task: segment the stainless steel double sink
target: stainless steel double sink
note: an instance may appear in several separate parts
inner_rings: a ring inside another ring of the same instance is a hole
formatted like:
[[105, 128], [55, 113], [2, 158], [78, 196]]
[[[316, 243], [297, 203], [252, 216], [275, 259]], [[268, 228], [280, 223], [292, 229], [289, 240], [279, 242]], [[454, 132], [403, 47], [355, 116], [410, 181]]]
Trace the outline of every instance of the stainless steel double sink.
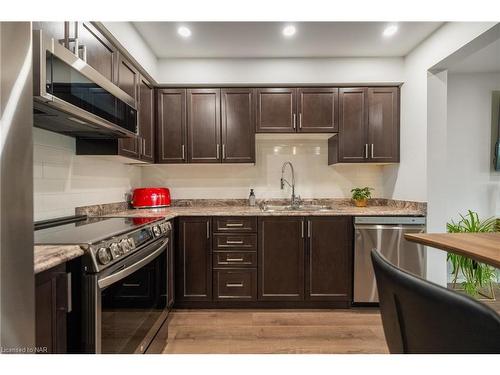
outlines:
[[324, 205], [320, 205], [306, 204], [296, 206], [288, 205], [267, 205], [265, 204], [260, 207], [260, 209], [265, 212], [287, 212], [291, 211], [296, 212], [306, 211], [304, 212], [313, 211], [325, 211], [332, 210], [331, 206]]

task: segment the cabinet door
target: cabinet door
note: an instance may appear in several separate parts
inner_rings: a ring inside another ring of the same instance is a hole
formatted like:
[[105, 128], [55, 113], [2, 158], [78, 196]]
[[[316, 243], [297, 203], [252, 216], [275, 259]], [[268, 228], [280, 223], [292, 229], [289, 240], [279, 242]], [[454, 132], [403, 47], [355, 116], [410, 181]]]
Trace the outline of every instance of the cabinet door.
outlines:
[[258, 278], [258, 300], [277, 301], [300, 301], [304, 299], [304, 219], [300, 217], [260, 217], [259, 221]]
[[367, 88], [341, 88], [339, 91], [339, 162], [365, 162], [368, 156], [367, 127], [368, 112], [366, 103]]
[[368, 142], [370, 150], [369, 161], [380, 162], [399, 162], [399, 88], [395, 87], [368, 88]]
[[140, 139], [139, 137], [141, 155], [140, 153], [141, 160], [147, 161], [153, 163], [154, 161], [155, 128], [154, 103], [154, 88], [145, 78], [141, 76], [139, 87], [139, 131]]
[[[117, 86], [120, 88], [137, 101], [138, 97], [138, 93], [139, 73], [132, 64], [121, 55], [119, 55], [118, 62]], [[121, 138], [118, 142], [119, 154], [129, 157], [139, 159], [140, 155], [139, 148], [140, 142], [138, 137], [134, 138]]]
[[298, 132], [305, 132], [329, 133], [338, 131], [338, 88], [298, 88]]
[[255, 162], [255, 134], [254, 111], [254, 89], [221, 89], [222, 100], [222, 161], [230, 163], [251, 163]]
[[210, 301], [212, 298], [212, 276], [211, 253], [211, 221], [209, 217], [188, 217], [179, 219], [179, 227], [178, 250], [176, 256], [176, 300], [187, 301]]
[[89, 22], [78, 22], [78, 28], [79, 56], [87, 62], [91, 66], [110, 81], [114, 81], [117, 56], [117, 50], [93, 25]]
[[68, 275], [65, 270], [64, 264], [36, 275], [35, 280], [35, 340], [37, 348], [47, 348], [46, 353], [57, 353], [62, 354], [67, 352], [67, 328], [68, 294]]
[[338, 217], [310, 217], [307, 221], [307, 249], [306, 272], [306, 299], [321, 301], [336, 300], [351, 301], [352, 270], [353, 234], [352, 217]]
[[187, 110], [188, 132], [188, 158], [189, 162], [194, 163], [221, 162], [221, 137], [220, 114], [220, 89], [187, 89]]
[[257, 133], [263, 133], [267, 132], [276, 133], [283, 132], [288, 133], [292, 133], [296, 131], [297, 122], [296, 113], [296, 88], [262, 88], [257, 90], [257, 114], [256, 129]]
[[185, 163], [187, 160], [187, 135], [186, 112], [186, 89], [160, 89], [157, 91], [158, 109], [157, 141], [157, 163]]

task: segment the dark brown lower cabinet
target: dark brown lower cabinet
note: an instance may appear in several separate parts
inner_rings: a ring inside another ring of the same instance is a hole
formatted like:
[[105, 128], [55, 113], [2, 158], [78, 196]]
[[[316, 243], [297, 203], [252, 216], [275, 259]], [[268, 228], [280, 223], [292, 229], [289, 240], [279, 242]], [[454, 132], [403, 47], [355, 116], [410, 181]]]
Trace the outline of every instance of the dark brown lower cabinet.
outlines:
[[68, 274], [64, 263], [53, 268], [36, 275], [35, 280], [35, 328], [36, 332], [35, 339], [36, 346], [39, 353], [67, 353], [67, 315], [70, 303], [70, 297], [68, 297]]
[[177, 251], [175, 256], [176, 272], [176, 301], [212, 301], [212, 267], [211, 234], [211, 217], [181, 217], [178, 223], [178, 237]]
[[352, 217], [339, 217], [307, 217], [306, 275], [306, 299], [317, 301], [340, 300], [351, 300], [352, 270], [353, 240], [353, 228]]
[[214, 291], [214, 300], [218, 301], [229, 300], [240, 300], [255, 301], [257, 298], [257, 292], [256, 288], [257, 284], [257, 273], [255, 269], [222, 269], [214, 270], [214, 281], [213, 285]]
[[264, 301], [299, 301], [304, 300], [304, 270], [305, 250], [304, 231], [305, 221], [303, 217], [259, 217], [258, 222], [258, 236], [259, 240], [258, 257], [258, 299]]

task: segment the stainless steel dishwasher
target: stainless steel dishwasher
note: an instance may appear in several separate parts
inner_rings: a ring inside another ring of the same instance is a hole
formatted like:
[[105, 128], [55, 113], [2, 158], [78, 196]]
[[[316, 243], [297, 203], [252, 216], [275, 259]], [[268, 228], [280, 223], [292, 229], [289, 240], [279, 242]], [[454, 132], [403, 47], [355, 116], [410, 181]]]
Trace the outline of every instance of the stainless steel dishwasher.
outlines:
[[424, 246], [404, 240], [404, 233], [420, 233], [425, 232], [426, 217], [355, 217], [354, 225], [355, 229], [354, 270], [354, 303], [374, 303], [379, 302], [376, 283], [370, 255], [371, 249], [377, 249], [393, 264], [407, 271], [422, 277], [426, 276], [426, 255]]

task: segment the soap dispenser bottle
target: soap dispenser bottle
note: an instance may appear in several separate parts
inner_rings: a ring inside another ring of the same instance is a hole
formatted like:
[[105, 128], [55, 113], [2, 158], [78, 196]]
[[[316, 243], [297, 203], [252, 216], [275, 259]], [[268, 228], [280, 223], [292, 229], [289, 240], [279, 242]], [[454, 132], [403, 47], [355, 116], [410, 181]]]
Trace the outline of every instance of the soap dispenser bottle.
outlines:
[[255, 206], [256, 204], [256, 198], [254, 192], [254, 190], [252, 189], [250, 189], [249, 201], [249, 205], [251, 206]]

